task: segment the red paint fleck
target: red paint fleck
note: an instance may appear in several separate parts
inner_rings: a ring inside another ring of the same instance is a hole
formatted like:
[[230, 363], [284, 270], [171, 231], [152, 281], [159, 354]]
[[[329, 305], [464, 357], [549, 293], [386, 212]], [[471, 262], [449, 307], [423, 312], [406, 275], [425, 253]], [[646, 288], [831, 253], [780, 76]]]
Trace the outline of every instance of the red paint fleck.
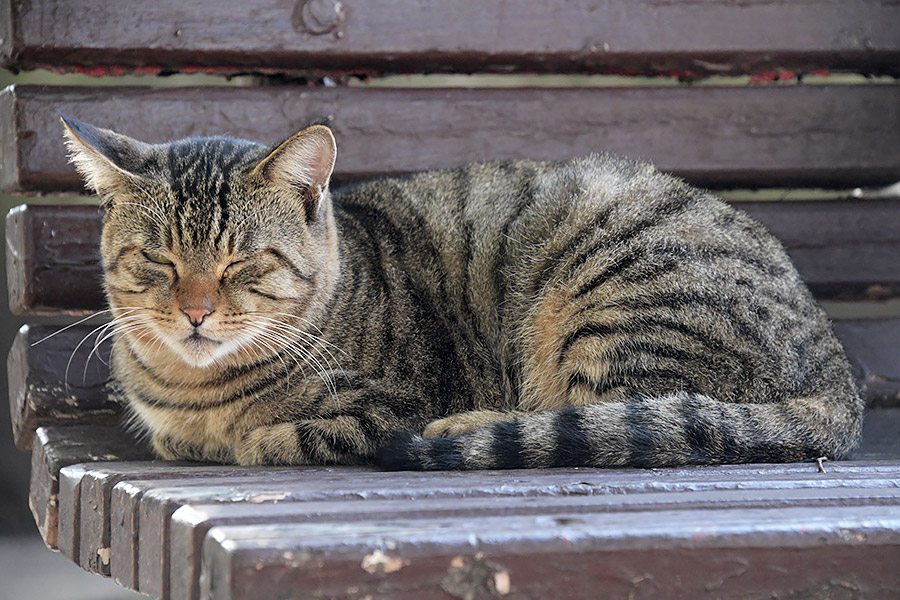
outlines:
[[793, 70], [781, 69], [776, 70], [770, 70], [762, 71], [751, 76], [751, 85], [757, 85], [780, 81], [788, 81], [796, 78], [796, 74]]

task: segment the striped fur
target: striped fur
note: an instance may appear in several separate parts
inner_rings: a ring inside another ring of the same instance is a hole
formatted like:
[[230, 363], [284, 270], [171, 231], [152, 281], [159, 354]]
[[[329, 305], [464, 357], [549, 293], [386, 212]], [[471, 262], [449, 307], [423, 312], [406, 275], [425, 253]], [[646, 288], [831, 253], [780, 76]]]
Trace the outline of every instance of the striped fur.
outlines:
[[192, 139], [153, 147], [68, 119], [67, 133], [75, 162], [108, 207], [101, 245], [109, 300], [118, 321], [112, 361], [118, 386], [161, 456], [256, 464], [356, 463], [374, 460], [393, 469], [466, 469], [562, 466], [661, 466], [839, 458], [856, 446], [863, 410], [846, 358], [828, 323], [776, 240], [746, 214], [646, 164], [603, 155], [556, 163], [491, 163], [358, 184], [333, 195], [327, 190], [335, 149], [327, 127], [312, 127], [274, 148], [227, 138]]

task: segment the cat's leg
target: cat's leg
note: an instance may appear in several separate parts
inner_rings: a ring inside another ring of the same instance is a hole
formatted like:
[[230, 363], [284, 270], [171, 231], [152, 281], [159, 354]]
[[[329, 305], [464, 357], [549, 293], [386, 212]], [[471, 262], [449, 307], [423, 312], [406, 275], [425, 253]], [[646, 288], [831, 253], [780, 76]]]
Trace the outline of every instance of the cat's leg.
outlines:
[[480, 410], [454, 414], [447, 417], [433, 421], [427, 425], [422, 436], [428, 438], [441, 437], [452, 437], [462, 435], [497, 422], [512, 421], [527, 414], [520, 411], [502, 411]]
[[362, 382], [354, 381], [353, 387], [339, 389], [335, 398], [326, 390], [322, 391], [323, 397], [310, 403], [322, 406], [315, 414], [292, 420], [280, 419], [246, 429], [235, 447], [235, 459], [240, 465], [305, 464], [358, 464], [371, 458], [377, 450], [401, 431], [421, 429], [429, 413], [427, 400], [415, 394], [393, 389], [391, 385], [370, 380]]
[[179, 460], [230, 463], [234, 461], [233, 453], [228, 447], [205, 448], [192, 442], [157, 433], [152, 435], [151, 444], [157, 455], [164, 460]]

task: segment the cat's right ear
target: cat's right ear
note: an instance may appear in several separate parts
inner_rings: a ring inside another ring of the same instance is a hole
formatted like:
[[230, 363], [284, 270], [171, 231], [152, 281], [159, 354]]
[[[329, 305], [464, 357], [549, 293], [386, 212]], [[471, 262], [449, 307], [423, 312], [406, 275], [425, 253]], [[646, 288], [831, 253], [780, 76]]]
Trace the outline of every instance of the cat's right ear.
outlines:
[[87, 187], [96, 191], [103, 201], [107, 202], [119, 192], [128, 189], [130, 185], [141, 178], [141, 173], [148, 161], [150, 153], [149, 145], [107, 129], [103, 129], [60, 114], [60, 118], [64, 126], [64, 132], [70, 160], [85, 180]]
[[336, 158], [336, 141], [330, 129], [322, 125], [313, 125], [301, 131], [277, 146], [253, 168], [252, 175], [261, 178], [269, 185], [300, 198], [308, 221], [314, 220], [317, 216], [327, 193]]

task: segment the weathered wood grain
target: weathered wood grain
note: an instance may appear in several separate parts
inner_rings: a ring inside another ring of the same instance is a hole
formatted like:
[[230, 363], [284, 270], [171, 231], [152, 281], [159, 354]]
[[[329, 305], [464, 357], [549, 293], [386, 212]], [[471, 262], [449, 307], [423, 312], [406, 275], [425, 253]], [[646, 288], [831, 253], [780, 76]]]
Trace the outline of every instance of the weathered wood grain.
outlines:
[[[897, 447], [888, 440], [865, 440], [864, 456], [886, 458], [889, 462], [828, 464], [828, 474], [819, 474], [813, 464], [755, 465], [659, 470], [614, 470], [579, 469], [514, 472], [452, 473], [430, 476], [414, 473], [385, 474], [362, 468], [278, 468], [262, 469], [155, 462], [76, 464], [61, 470], [58, 497], [59, 549], [88, 570], [112, 576], [122, 584], [159, 598], [198, 598], [202, 542], [209, 529], [219, 525], [288, 523], [318, 521], [386, 521], [395, 511], [405, 519], [491, 515], [520, 515], [533, 513], [533, 500], [540, 497], [540, 514], [629, 510], [697, 510], [703, 502], [715, 502], [718, 509], [764, 507], [896, 505], [900, 466], [896, 463]], [[896, 422], [897, 409], [878, 409], [867, 424], [866, 437], [893, 437], [889, 424]], [[52, 428], [56, 445], [68, 433], [85, 442], [84, 428]], [[69, 454], [77, 458], [96, 454], [76, 449], [77, 443], [69, 443]], [[607, 498], [580, 509], [579, 498], [595, 496]], [[107, 428], [95, 428], [96, 440], [108, 437]], [[46, 442], [48, 428], [41, 428], [37, 440]], [[626, 508], [618, 500], [639, 497]]]
[[556, 160], [603, 151], [652, 160], [661, 170], [674, 172], [706, 187], [773, 186], [851, 187], [892, 183], [900, 178], [900, 85], [849, 85], [843, 86], [736, 87], [450, 89], [296, 88], [292, 87], [147, 89], [137, 88], [14, 87], [0, 93], [0, 121], [12, 124], [1, 140], [0, 184], [8, 191], [81, 190], [81, 180], [67, 161], [58, 116], [60, 112], [152, 143], [191, 136], [223, 133], [274, 144], [313, 120], [330, 117], [340, 150], [335, 173], [337, 181], [447, 167], [473, 161], [524, 158]]
[[215, 527], [206, 535], [200, 595], [232, 600], [273, 596], [278, 590], [307, 591], [308, 597], [373, 598], [491, 598], [514, 592], [516, 598], [545, 598], [564, 588], [566, 598], [596, 598], [599, 587], [610, 597], [673, 595], [680, 597], [820, 597], [850, 591], [865, 597], [888, 597], [900, 590], [900, 576], [895, 568], [900, 520], [900, 506], [829, 507], [828, 508], [740, 509], [689, 511], [620, 511], [570, 515], [403, 519], [358, 523], [303, 523]]
[[7, 286], [10, 310], [15, 314], [57, 314], [61, 312], [80, 312], [87, 306], [95, 310], [105, 305], [102, 284], [99, 251], [102, 212], [98, 206], [61, 206], [22, 205], [11, 209], [6, 218], [6, 246]]
[[6, 0], [3, 4], [12, 6], [12, 35], [4, 37], [0, 61], [13, 68], [45, 67], [82, 70], [93, 74], [208, 70], [216, 72], [298, 72], [347, 71], [356, 73], [477, 71], [610, 72], [695, 76], [754, 72], [765, 69], [842, 69], [874, 73], [898, 73], [900, 47], [895, 32], [900, 26], [900, 9], [891, 1], [846, 0], [729, 2], [722, 0], [687, 2], [644, 0], [519, 2], [512, 6], [498, 0], [427, 1], [392, 0], [375, 3], [354, 0], [245, 1], [233, 0], [210, 3], [165, 0], [135, 5], [87, 0]]
[[[360, 530], [370, 523], [403, 522], [440, 517], [458, 519], [530, 515], [540, 515], [547, 518], [571, 519], [572, 515], [599, 512], [678, 510], [737, 509], [809, 506], [896, 505], [900, 497], [900, 492], [884, 487], [884, 479], [858, 480], [853, 482], [854, 488], [832, 488], [822, 480], [812, 479], [807, 475], [804, 481], [796, 481], [797, 487], [750, 491], [745, 489], [725, 490], [728, 484], [723, 478], [714, 491], [704, 492], [693, 489], [694, 482], [684, 484], [687, 491], [613, 493], [600, 495], [557, 495], [556, 491], [546, 488], [547, 495], [465, 497], [427, 497], [384, 500], [367, 499], [362, 502], [331, 500], [302, 502], [295, 496], [280, 502], [253, 504], [241, 503], [204, 505], [188, 502], [171, 516], [169, 551], [172, 561], [170, 587], [171, 598], [200, 598], [200, 574], [197, 570], [202, 564], [202, 544], [210, 528], [225, 525], [259, 525], [274, 526], [295, 523], [358, 523]], [[537, 473], [536, 479], [542, 479], [547, 473]]]
[[[8, 373], [9, 397], [14, 440], [18, 449], [31, 450], [33, 433], [40, 426], [89, 425], [113, 425], [119, 422], [121, 407], [108, 391], [109, 369], [104, 362], [109, 356], [109, 340], [100, 345], [97, 352], [93, 352], [96, 335], [90, 335], [97, 325], [77, 326], [47, 338], [59, 330], [62, 326], [24, 326], [18, 332], [8, 357]], [[82, 340], [87, 341], [79, 347]]]
[[[46, 544], [55, 550], [58, 538], [57, 533], [59, 511], [59, 472], [61, 468], [78, 463], [118, 460], [147, 460], [152, 457], [148, 448], [118, 427], [84, 425], [64, 427], [39, 427], [35, 433], [35, 443], [33, 448], [29, 504], [39, 530]], [[78, 536], [74, 532], [69, 539], [74, 541]]]
[[[693, 509], [715, 502], [717, 507], [756, 507], [894, 504], [899, 493], [888, 482], [900, 476], [900, 467], [894, 464], [844, 462], [829, 466], [829, 474], [819, 474], [813, 464], [781, 465], [748, 465], [714, 468], [694, 468], [657, 471], [576, 469], [517, 472], [452, 473], [429, 477], [416, 473], [387, 474], [360, 468], [253, 469], [228, 467], [128, 463], [90, 464], [80, 473], [84, 486], [94, 480], [109, 493], [109, 482], [119, 480], [111, 492], [110, 511], [98, 510], [97, 516], [88, 519], [82, 510], [82, 525], [112, 522], [111, 571], [119, 582], [154, 597], [197, 598], [201, 543], [208, 528], [219, 524], [374, 521], [427, 518], [438, 515], [451, 516], [545, 514], [623, 510]], [[137, 529], [120, 531], [139, 514]], [[82, 532], [81, 541], [99, 535], [100, 531]], [[131, 502], [117, 503], [116, 496], [132, 498]], [[126, 543], [117, 547], [116, 538], [120, 533]], [[129, 571], [125, 579], [116, 576], [120, 569]], [[620, 504], [629, 498], [630, 508]]]
[[[900, 261], [895, 260], [900, 251], [900, 200], [881, 200], [742, 202], [733, 203], [759, 220], [781, 239], [808, 285], [820, 299], [882, 299], [900, 295]], [[85, 313], [106, 307], [100, 284], [101, 272], [97, 258], [101, 213], [96, 207], [85, 205], [24, 205], [13, 210], [7, 220], [7, 273], [11, 312], [18, 314]], [[17, 292], [28, 288], [26, 295]]]

